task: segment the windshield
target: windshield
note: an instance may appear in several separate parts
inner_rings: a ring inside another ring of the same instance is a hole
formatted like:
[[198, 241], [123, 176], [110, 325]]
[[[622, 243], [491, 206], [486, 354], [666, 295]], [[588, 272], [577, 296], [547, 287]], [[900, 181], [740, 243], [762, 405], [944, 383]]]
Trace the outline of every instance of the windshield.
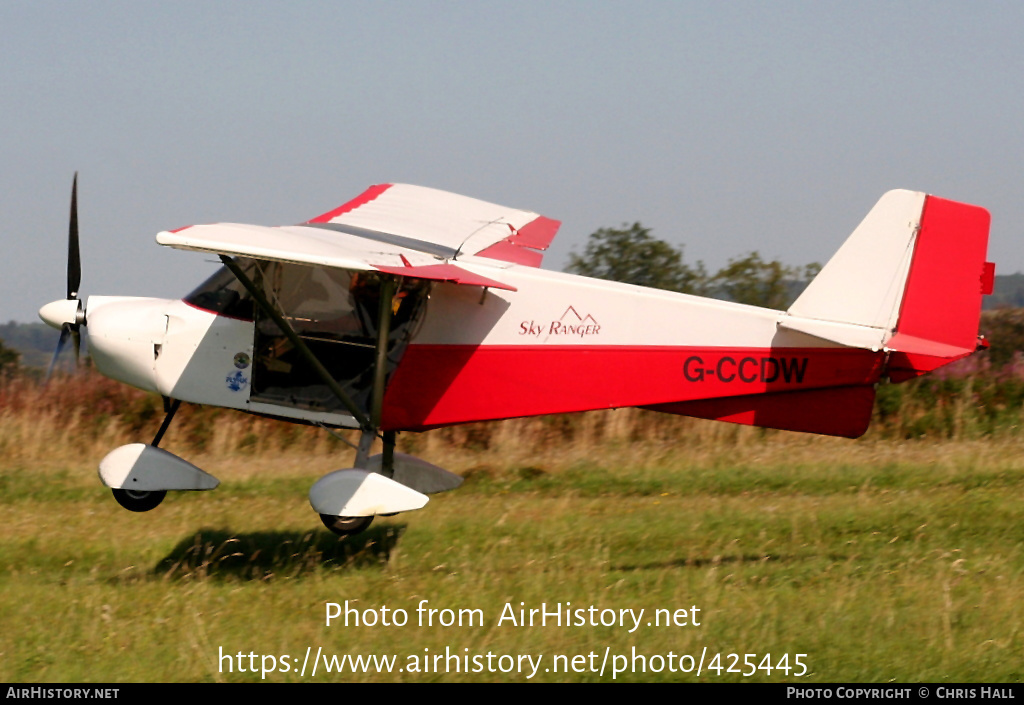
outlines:
[[[228, 268], [223, 266], [198, 287], [185, 297], [184, 301], [196, 307], [216, 314], [249, 321], [254, 320], [253, 303], [251, 297], [234, 275]], [[251, 279], [255, 266], [255, 260], [250, 259], [236, 258], [236, 261]]]

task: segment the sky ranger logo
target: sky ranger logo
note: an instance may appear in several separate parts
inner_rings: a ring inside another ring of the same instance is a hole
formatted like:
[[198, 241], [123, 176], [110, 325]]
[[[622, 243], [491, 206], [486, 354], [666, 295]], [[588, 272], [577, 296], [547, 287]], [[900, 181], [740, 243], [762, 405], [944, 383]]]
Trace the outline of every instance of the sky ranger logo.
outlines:
[[544, 336], [543, 342], [547, 342], [552, 336], [560, 338], [567, 337], [583, 338], [600, 334], [601, 325], [589, 314], [581, 316], [571, 304], [558, 320], [541, 323], [533, 320], [520, 322], [519, 335], [537, 338]]

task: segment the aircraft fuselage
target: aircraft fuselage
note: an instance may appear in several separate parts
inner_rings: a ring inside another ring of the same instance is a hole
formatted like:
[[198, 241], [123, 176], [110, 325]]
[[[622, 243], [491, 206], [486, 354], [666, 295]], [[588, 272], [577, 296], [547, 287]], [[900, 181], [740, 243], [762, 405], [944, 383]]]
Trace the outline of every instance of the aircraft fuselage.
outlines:
[[[382, 421], [383, 430], [417, 430], [465, 422], [638, 405], [686, 414], [670, 406], [688, 402], [872, 385], [881, 377], [885, 354], [841, 345], [777, 326], [783, 312], [513, 265], [500, 268], [500, 278], [516, 288], [516, 292], [434, 282], [423, 316], [388, 381]], [[289, 402], [284, 396], [272, 400], [254, 391], [253, 376], [259, 355], [255, 320], [214, 313], [181, 300], [92, 297], [88, 301], [90, 340], [97, 368], [107, 376], [175, 399], [348, 428], [359, 425], [344, 409], [316, 408], [316, 402]], [[475, 267], [490, 272], [497, 268], [489, 263]]]

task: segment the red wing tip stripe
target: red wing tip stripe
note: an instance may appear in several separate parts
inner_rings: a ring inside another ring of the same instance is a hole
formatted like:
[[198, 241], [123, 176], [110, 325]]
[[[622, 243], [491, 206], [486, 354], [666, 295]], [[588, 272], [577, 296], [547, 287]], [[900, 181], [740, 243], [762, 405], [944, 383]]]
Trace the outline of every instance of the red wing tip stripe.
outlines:
[[517, 230], [510, 226], [512, 234], [506, 238], [482, 250], [476, 254], [480, 256], [533, 267], [540, 267], [543, 260], [542, 251], [547, 249], [560, 227], [560, 221], [540, 216]]
[[519, 246], [508, 238], [494, 244], [477, 253], [478, 256], [534, 267], [539, 267], [543, 259], [543, 254], [536, 250]]
[[373, 265], [376, 269], [382, 272], [403, 276], [458, 284], [516, 291], [516, 287], [478, 275], [450, 264], [441, 264], [411, 267], [396, 267]]
[[168, 232], [173, 233], [177, 233], [185, 230], [194, 226], [190, 225], [187, 225], [179, 228], [168, 231]]
[[374, 200], [390, 188], [394, 184], [380, 184], [372, 186], [355, 198], [334, 209], [312, 219], [306, 222], [313, 223], [323, 223], [328, 222], [339, 216], [351, 211]]
[[546, 250], [552, 241], [562, 222], [542, 216], [540, 216], [519, 229], [509, 240], [517, 246], [527, 247], [537, 250]]

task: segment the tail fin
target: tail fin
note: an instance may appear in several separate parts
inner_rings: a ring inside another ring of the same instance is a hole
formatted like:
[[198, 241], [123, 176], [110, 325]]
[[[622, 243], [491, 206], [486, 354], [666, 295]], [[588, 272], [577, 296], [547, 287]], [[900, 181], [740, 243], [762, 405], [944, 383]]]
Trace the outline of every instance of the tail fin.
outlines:
[[886, 372], [895, 383], [922, 374], [974, 352], [979, 346], [978, 330], [982, 297], [992, 292], [995, 265], [986, 261], [990, 215], [985, 209], [915, 192], [893, 190], [884, 196], [788, 311], [780, 325], [845, 344], [890, 351]]
[[985, 209], [929, 196], [924, 203], [919, 232], [894, 335], [885, 344], [892, 352], [888, 364], [889, 378], [896, 382], [925, 373], [975, 351], [979, 346], [978, 331], [982, 297], [993, 292], [995, 265], [986, 261], [990, 216]]

